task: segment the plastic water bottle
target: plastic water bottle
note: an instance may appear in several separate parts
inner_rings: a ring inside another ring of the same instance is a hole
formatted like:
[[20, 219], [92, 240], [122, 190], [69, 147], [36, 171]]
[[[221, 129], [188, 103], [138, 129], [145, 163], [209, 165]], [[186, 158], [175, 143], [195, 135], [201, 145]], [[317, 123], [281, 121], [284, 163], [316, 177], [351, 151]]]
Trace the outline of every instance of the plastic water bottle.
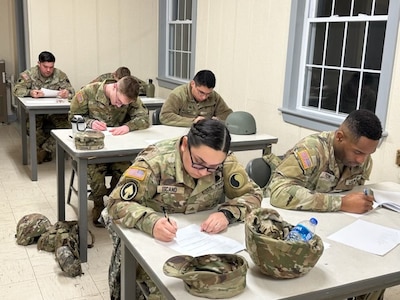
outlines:
[[289, 233], [286, 239], [288, 241], [301, 241], [306, 242], [312, 239], [313, 235], [314, 235], [316, 226], [318, 223], [317, 219], [313, 218], [308, 219], [310, 220], [305, 220], [300, 222], [294, 227], [292, 229]]

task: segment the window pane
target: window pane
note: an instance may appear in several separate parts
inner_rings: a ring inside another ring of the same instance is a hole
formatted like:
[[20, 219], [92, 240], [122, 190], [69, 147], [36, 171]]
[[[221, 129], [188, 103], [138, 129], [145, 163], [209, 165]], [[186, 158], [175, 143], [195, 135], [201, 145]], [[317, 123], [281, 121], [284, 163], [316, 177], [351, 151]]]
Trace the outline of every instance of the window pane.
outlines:
[[336, 109], [337, 98], [337, 94], [339, 78], [339, 71], [337, 70], [326, 70], [325, 72], [322, 93], [322, 101], [321, 106], [322, 108], [335, 111]]
[[168, 72], [168, 76], [175, 77], [175, 68], [174, 68], [176, 60], [175, 53], [174, 51], [169, 51], [168, 54], [168, 66], [169, 64]]
[[353, 110], [361, 108], [370, 110], [374, 112], [376, 107], [377, 94], [379, 82], [379, 74], [364, 73], [362, 82], [360, 82], [360, 72], [343, 72], [343, 86], [341, 96], [339, 111], [345, 113], [349, 113]]
[[380, 22], [370, 22], [369, 28], [369, 32], [367, 42], [365, 61], [365, 69], [381, 70], [381, 66], [383, 51], [386, 27], [386, 22], [382, 21]]
[[186, 0], [186, 8], [185, 19], [187, 19], [192, 20], [192, 0]]
[[181, 53], [177, 52], [175, 56], [176, 56], [175, 65], [175, 76], [181, 78], [182, 78], [182, 57]]
[[175, 21], [178, 19], [178, 0], [171, 0], [170, 3], [170, 20]]
[[182, 78], [189, 79], [190, 75], [190, 53], [183, 53], [182, 56]]
[[351, 0], [336, 0], [335, 3], [334, 15], [345, 16], [350, 16]]
[[[324, 23], [317, 23], [312, 25], [311, 31], [314, 33], [310, 35], [313, 39], [310, 43], [311, 47], [310, 51], [314, 51], [313, 54], [311, 53], [309, 54], [313, 56], [312, 63], [318, 65], [322, 65], [323, 61], [324, 42], [325, 38], [325, 29], [327, 25]], [[312, 46], [314, 46], [314, 49], [312, 49]]]
[[315, 107], [319, 107], [321, 76], [321, 69], [319, 68], [307, 68], [307, 71], [305, 85], [305, 95], [303, 105], [308, 106]]
[[346, 67], [361, 68], [361, 62], [363, 54], [364, 34], [365, 26], [365, 22], [355, 22], [353, 23], [349, 23], [348, 27], [348, 31], [345, 54], [344, 65]]
[[342, 45], [343, 41], [344, 28], [344, 24], [342, 23], [329, 23], [328, 38], [327, 50], [326, 59], [326, 65], [331, 66], [340, 66], [341, 58]]
[[372, 5], [372, 0], [355, 0], [354, 3], [353, 16], [357, 16], [358, 14], [362, 14], [371, 15]]
[[179, 24], [180, 25], [176, 25], [176, 29], [175, 46], [175, 50], [179, 51], [182, 50], [182, 31], [183, 25]]
[[321, 1], [318, 1], [318, 5], [317, 12], [316, 16], [319, 17], [327, 17], [331, 16], [332, 8], [332, 0], [325, 0]]
[[390, 0], [376, 0], [375, 7], [375, 15], [388, 15], [389, 1]]
[[191, 46], [190, 42], [191, 38], [191, 28], [190, 24], [184, 24], [182, 30], [183, 28], [182, 39], [183, 37], [182, 44], [182, 49], [185, 51], [191, 51]]

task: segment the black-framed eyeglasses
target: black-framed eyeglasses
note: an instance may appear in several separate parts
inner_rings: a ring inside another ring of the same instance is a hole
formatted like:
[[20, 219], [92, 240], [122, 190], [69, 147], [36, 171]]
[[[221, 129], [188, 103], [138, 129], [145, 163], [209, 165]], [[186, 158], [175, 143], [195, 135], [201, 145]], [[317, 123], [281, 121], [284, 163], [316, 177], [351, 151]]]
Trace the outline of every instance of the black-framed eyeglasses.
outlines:
[[205, 166], [201, 164], [194, 162], [192, 157], [190, 144], [188, 142], [188, 147], [189, 155], [191, 160], [192, 166], [193, 168], [198, 170], [202, 170], [206, 169], [208, 173], [209, 171], [210, 173], [215, 172], [221, 168], [223, 164], [222, 163], [218, 165], [215, 167], [211, 167]]
[[199, 89], [199, 88], [196, 84], [195, 87], [199, 94], [204, 97], [207, 98], [213, 93], [211, 92], [209, 92], [207, 93]]

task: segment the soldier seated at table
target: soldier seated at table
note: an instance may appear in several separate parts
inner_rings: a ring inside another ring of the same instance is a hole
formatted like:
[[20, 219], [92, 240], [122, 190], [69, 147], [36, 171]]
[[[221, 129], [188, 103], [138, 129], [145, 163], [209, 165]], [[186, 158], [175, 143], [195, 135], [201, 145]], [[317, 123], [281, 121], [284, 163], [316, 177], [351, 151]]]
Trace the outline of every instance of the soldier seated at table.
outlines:
[[[108, 127], [114, 127], [108, 131], [113, 135], [122, 135], [135, 130], [145, 129], [149, 127], [149, 118], [147, 110], [138, 96], [139, 84], [135, 78], [131, 76], [125, 76], [116, 82], [114, 79], [89, 84], [76, 93], [71, 102], [69, 117], [71, 120], [75, 114], [83, 116], [87, 127], [95, 130], [106, 131]], [[92, 219], [95, 226], [103, 226], [98, 221], [101, 212], [104, 208], [104, 196], [109, 194], [109, 190], [106, 186], [105, 181], [106, 174], [112, 173], [111, 185], [111, 189], [115, 186], [121, 175], [130, 165], [130, 161], [122, 162], [100, 164], [88, 164], [88, 177], [91, 190], [91, 197], [94, 202], [94, 207], [92, 211]]]
[[[20, 74], [13, 91], [14, 95], [18, 97], [26, 97], [41, 98], [45, 96], [41, 88], [44, 88], [59, 91], [56, 97], [71, 99], [75, 92], [66, 74], [60, 70], [54, 67], [55, 63], [55, 56], [48, 51], [44, 51], [39, 54], [37, 66], [31, 68], [26, 70]], [[52, 114], [48, 115], [36, 115], [36, 129], [37, 157], [38, 164], [44, 162], [51, 161], [55, 154], [55, 140], [50, 134], [51, 129], [55, 129], [70, 128], [67, 114]], [[29, 120], [27, 120], [27, 127], [29, 131]]]
[[214, 89], [216, 82], [215, 74], [209, 70], [200, 70], [189, 83], [180, 86], [174, 89], [170, 94], [163, 105], [160, 114], [160, 120], [163, 125], [190, 127], [194, 123], [202, 119], [218, 119], [224, 121], [232, 111], [228, 106], [223, 99]]
[[[174, 221], [173, 217], [165, 218], [161, 212], [189, 214], [216, 208], [201, 225], [201, 230], [208, 233], [216, 234], [226, 230], [229, 224], [243, 221], [248, 213], [254, 209], [260, 207], [263, 195], [260, 187], [249, 178], [243, 166], [239, 163], [234, 154], [229, 152], [231, 139], [230, 133], [222, 121], [210, 119], [203, 119], [192, 125], [187, 135], [172, 139], [161, 141], [143, 150], [136, 158], [134, 162], [125, 172], [110, 196], [107, 208], [102, 213], [113, 240], [114, 250], [110, 267], [109, 280], [111, 299], [120, 299], [120, 263], [121, 255], [120, 240], [110, 226], [111, 220], [126, 227], [140, 230], [152, 236], [158, 240], [167, 242], [173, 240], [176, 235], [179, 224]], [[156, 289], [150, 280], [143, 279], [152, 293], [156, 293]], [[139, 277], [147, 278], [143, 270], [139, 269]]]

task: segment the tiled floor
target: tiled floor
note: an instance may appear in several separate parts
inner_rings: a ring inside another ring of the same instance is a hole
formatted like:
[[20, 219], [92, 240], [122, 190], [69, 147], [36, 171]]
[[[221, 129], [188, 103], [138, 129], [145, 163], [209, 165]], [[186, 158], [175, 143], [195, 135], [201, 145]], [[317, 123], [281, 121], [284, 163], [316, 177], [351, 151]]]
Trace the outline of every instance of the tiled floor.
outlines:
[[[70, 278], [65, 276], [53, 258], [55, 254], [37, 250], [36, 245], [24, 246], [17, 245], [14, 237], [17, 223], [22, 216], [35, 212], [41, 213], [48, 217], [53, 224], [56, 220], [56, 174], [54, 161], [40, 165], [38, 174], [39, 180], [33, 183], [30, 179], [27, 167], [22, 165], [21, 139], [15, 124], [9, 125], [0, 125], [0, 221], [1, 226], [0, 237], [0, 299], [6, 300], [25, 299], [50, 300], [73, 299], [91, 299], [95, 300], [109, 299], [107, 278], [109, 261], [111, 254], [111, 242], [106, 230], [94, 227], [89, 222], [89, 228], [95, 235], [95, 246], [88, 250], [88, 262], [82, 264], [84, 275], [76, 278]], [[76, 211], [77, 198], [73, 195], [72, 205], [66, 207], [66, 219], [71, 220], [77, 218]], [[400, 285], [386, 290], [385, 300], [391, 300], [400, 299]], [[89, 202], [89, 214], [93, 205]]]

